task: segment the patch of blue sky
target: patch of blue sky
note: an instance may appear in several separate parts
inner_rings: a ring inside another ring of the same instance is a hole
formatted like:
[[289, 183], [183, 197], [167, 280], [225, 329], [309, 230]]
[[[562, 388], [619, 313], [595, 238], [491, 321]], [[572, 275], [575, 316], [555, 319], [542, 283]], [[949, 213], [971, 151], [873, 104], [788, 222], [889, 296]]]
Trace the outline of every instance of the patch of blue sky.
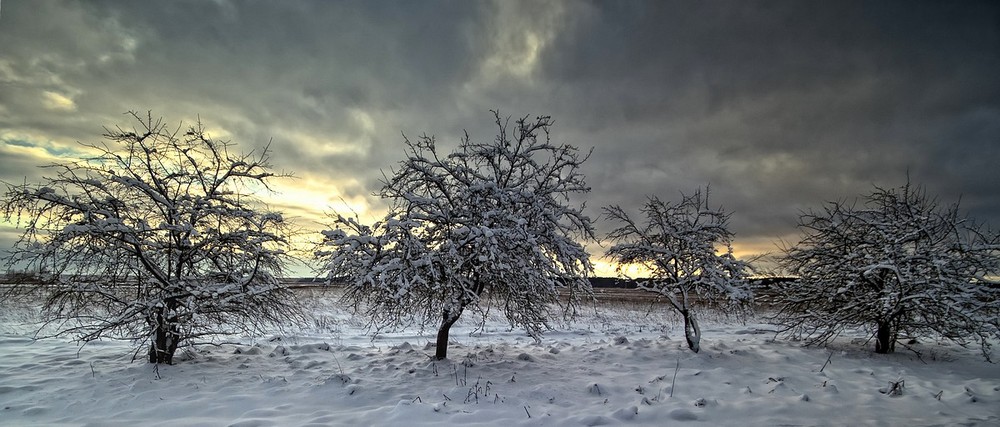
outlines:
[[80, 157], [83, 153], [73, 147], [51, 144], [40, 143], [20, 138], [2, 138], [0, 141], [1, 142], [7, 145], [29, 148], [37, 148], [45, 150], [49, 154], [56, 157]]

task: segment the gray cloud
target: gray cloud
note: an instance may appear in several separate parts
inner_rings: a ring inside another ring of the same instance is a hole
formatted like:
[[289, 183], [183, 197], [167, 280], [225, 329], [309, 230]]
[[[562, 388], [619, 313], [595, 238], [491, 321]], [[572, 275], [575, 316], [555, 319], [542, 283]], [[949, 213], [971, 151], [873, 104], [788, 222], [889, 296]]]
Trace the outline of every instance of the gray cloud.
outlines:
[[[986, 164], [995, 163], [1000, 82], [991, 77], [1000, 64], [997, 8], [985, 4], [904, 6], [888, 4], [757, 3], [681, 5], [659, 2], [610, 6], [555, 49], [545, 69], [553, 86], [564, 86], [574, 101], [563, 116], [582, 117], [597, 138], [598, 153], [610, 152], [594, 175], [601, 177], [600, 191], [634, 205], [641, 193], [669, 194], [711, 181], [718, 200], [737, 211], [734, 222], [743, 233], [781, 233], [800, 208], [870, 190], [871, 184], [894, 185], [903, 181], [908, 170], [915, 180], [948, 197], [964, 192], [967, 207], [993, 198], [997, 171]], [[997, 218], [997, 212], [982, 211], [983, 215]]]
[[0, 116], [4, 181], [35, 177], [25, 142], [51, 153], [72, 149], [74, 141], [98, 140], [101, 126], [123, 123], [122, 111], [151, 109], [168, 120], [192, 123], [199, 115], [210, 129], [250, 150], [271, 142], [274, 166], [300, 176], [286, 187], [305, 198], [275, 202], [297, 212], [308, 219], [343, 199], [376, 211], [383, 204], [366, 196], [377, 188], [380, 170], [389, 168], [402, 156], [401, 135], [435, 134], [444, 146], [454, 145], [465, 128], [473, 138], [492, 139], [491, 107], [512, 115], [549, 114], [555, 118], [554, 139], [595, 151], [585, 170], [594, 189], [587, 198], [595, 216], [602, 205], [638, 206], [648, 193], [667, 198], [711, 183], [714, 200], [735, 212], [732, 223], [739, 239], [755, 244], [793, 234], [797, 211], [872, 190], [870, 185], [897, 186], [910, 176], [947, 200], [958, 199], [978, 218], [1000, 225], [1000, 147], [1000, 8], [993, 3], [801, 2], [413, 2], [223, 1], [121, 2], [5, 1], [0, 22]]

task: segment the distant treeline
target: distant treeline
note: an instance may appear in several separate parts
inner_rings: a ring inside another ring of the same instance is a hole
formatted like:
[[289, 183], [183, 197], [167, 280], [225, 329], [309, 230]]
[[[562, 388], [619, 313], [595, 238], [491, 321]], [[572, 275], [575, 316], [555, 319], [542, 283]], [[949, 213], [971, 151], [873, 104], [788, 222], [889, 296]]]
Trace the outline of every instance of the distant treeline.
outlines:
[[[625, 279], [613, 277], [590, 277], [590, 283], [593, 288], [637, 289], [639, 284], [647, 279]], [[777, 284], [796, 280], [791, 277], [763, 277], [750, 279], [751, 286], [756, 291], [766, 291]], [[327, 280], [323, 278], [307, 277], [286, 278], [281, 281], [287, 286], [294, 287], [328, 286]], [[0, 275], [0, 283], [22, 283], [41, 282], [36, 274], [27, 272], [13, 272]], [[335, 279], [329, 281], [329, 286], [342, 286], [347, 282], [345, 278]]]
[[[649, 279], [625, 279], [613, 277], [591, 277], [589, 280], [593, 288], [609, 288], [632, 289], [638, 288], [638, 284]], [[761, 277], [749, 279], [751, 285], [754, 290], [765, 290], [770, 288], [775, 284], [787, 282], [795, 280], [795, 278], [789, 277]], [[326, 279], [318, 278], [289, 278], [282, 281], [289, 286], [323, 286], [327, 284]], [[335, 286], [341, 286], [347, 282], [346, 278], [336, 278], [330, 281], [330, 285]]]

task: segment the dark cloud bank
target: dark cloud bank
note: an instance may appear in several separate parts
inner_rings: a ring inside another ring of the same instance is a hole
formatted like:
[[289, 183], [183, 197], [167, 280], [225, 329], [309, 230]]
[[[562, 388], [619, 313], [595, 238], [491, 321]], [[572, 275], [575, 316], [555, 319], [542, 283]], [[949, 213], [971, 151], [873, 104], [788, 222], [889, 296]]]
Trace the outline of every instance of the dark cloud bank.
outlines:
[[[0, 130], [3, 180], [18, 181], [39, 175], [25, 146], [34, 146], [51, 156], [70, 155], [74, 141], [95, 141], [104, 125], [124, 123], [123, 111], [150, 109], [169, 120], [202, 121], [249, 149], [271, 141], [276, 168], [293, 171], [315, 191], [360, 201], [376, 188], [381, 169], [391, 167], [401, 154], [401, 135], [435, 134], [443, 144], [455, 144], [464, 128], [475, 138], [493, 138], [489, 110], [496, 107], [511, 115], [548, 114], [556, 118], [555, 139], [595, 151], [585, 170], [594, 191], [586, 198], [596, 217], [598, 207], [609, 204], [637, 207], [649, 193], [666, 199], [711, 183], [714, 200], [732, 210], [738, 242], [755, 248], [793, 234], [798, 211], [870, 191], [873, 185], [896, 186], [908, 176], [948, 202], [959, 198], [974, 216], [1000, 227], [1000, 6], [993, 2], [485, 2], [259, 2], [253, 1], [71, 2], [7, 0], [0, 16]], [[310, 219], [327, 206], [309, 206], [298, 213]]]

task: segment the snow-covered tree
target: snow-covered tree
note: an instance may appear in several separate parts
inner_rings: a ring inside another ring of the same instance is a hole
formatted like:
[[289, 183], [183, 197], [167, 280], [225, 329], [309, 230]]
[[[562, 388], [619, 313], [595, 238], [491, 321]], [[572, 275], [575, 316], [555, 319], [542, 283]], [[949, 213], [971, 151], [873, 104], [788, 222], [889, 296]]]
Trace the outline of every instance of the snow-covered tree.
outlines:
[[571, 314], [582, 296], [593, 295], [587, 277], [592, 269], [586, 249], [575, 238], [594, 239], [593, 226], [581, 207], [573, 205], [571, 196], [589, 191], [578, 168], [586, 159], [573, 146], [552, 144], [548, 134], [553, 121], [547, 116], [517, 119], [510, 130], [510, 120], [493, 111], [498, 132], [493, 142], [473, 142], [466, 133], [455, 152], [445, 155], [439, 153], [433, 137], [423, 136], [412, 142], [404, 137], [407, 156], [392, 175], [386, 177], [377, 195], [393, 204], [385, 218], [368, 227], [355, 218], [336, 215], [333, 229], [325, 232], [324, 247], [316, 254], [324, 260], [329, 277], [348, 281], [347, 297], [356, 311], [365, 313], [375, 328], [417, 324], [421, 326], [438, 323], [436, 359], [446, 358], [450, 327], [468, 310], [485, 317], [492, 307], [503, 312], [513, 327], [521, 327], [538, 340], [556, 305]]
[[107, 338], [134, 340], [139, 350], [148, 345], [149, 362], [171, 364], [177, 347], [211, 341], [222, 334], [261, 333], [264, 327], [298, 315], [297, 304], [280, 282], [288, 240], [288, 226], [280, 213], [268, 211], [252, 192], [268, 190], [268, 181], [279, 176], [270, 170], [266, 149], [259, 153], [235, 154], [231, 143], [211, 140], [200, 123], [183, 132], [170, 130], [162, 121], [132, 112], [133, 128], [105, 128], [105, 143], [84, 145], [95, 154], [92, 158], [47, 166], [55, 176], [44, 178], [42, 184], [8, 184], [2, 202], [4, 218], [25, 230], [11, 251], [8, 267], [39, 272], [34, 279], [6, 290], [9, 298], [36, 292], [44, 296], [43, 316], [58, 334], [69, 334], [84, 342]]
[[899, 335], [942, 337], [959, 343], [978, 342], [989, 359], [989, 341], [1000, 337], [1000, 237], [981, 224], [961, 214], [957, 203], [943, 208], [921, 188], [908, 183], [899, 188], [876, 188], [874, 192], [853, 203], [829, 202], [822, 211], [802, 214], [799, 225], [804, 235], [799, 243], [785, 250], [782, 263], [798, 280], [778, 287], [782, 306], [777, 318], [787, 332], [804, 335], [813, 344], [824, 344], [837, 336], [846, 328], [871, 328], [877, 353], [893, 352]]
[[604, 255], [617, 263], [619, 274], [625, 276], [627, 267], [638, 266], [649, 277], [636, 280], [639, 288], [663, 296], [684, 319], [686, 341], [692, 351], [699, 352], [701, 334], [697, 318], [693, 310], [696, 305], [717, 307], [726, 313], [741, 315], [748, 309], [752, 294], [747, 278], [749, 264], [734, 257], [731, 245], [734, 234], [728, 230], [728, 222], [731, 215], [721, 208], [712, 208], [709, 204], [709, 192], [699, 190], [690, 195], [682, 195], [678, 203], [665, 202], [650, 196], [641, 210], [644, 221], [636, 223], [621, 206], [604, 207], [604, 215], [619, 226], [607, 235], [613, 245]]

